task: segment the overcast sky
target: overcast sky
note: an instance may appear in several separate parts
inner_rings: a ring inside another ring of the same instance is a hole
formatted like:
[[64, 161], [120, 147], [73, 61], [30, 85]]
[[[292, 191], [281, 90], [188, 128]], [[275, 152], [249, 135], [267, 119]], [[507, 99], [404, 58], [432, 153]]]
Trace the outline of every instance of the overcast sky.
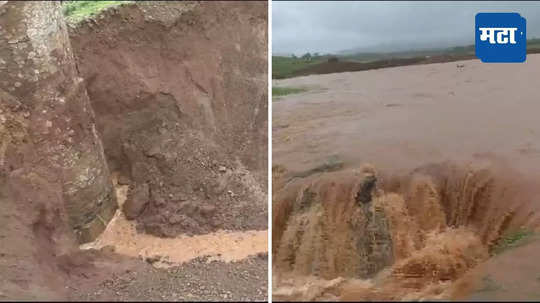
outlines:
[[277, 54], [316, 52], [325, 53], [357, 48], [393, 50], [402, 50], [416, 47], [423, 48], [433, 46], [447, 47], [474, 43], [474, 17], [476, 13], [498, 11], [519, 13], [527, 19], [527, 38], [540, 37], [540, 2], [399, 2], [375, 2], [360, 1], [343, 2], [273, 1], [272, 6], [272, 51]]

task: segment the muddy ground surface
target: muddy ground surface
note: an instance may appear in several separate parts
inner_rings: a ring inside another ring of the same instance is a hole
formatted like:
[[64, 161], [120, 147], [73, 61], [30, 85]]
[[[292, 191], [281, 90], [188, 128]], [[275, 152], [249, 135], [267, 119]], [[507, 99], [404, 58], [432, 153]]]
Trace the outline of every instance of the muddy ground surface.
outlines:
[[[42, 285], [30, 282], [26, 284], [27, 290], [12, 296], [19, 288], [10, 286], [14, 283], [23, 283], [23, 281], [4, 281], [0, 301], [24, 300], [115, 301], [267, 301], [267, 277], [268, 255], [264, 253], [251, 256], [240, 261], [228, 262], [212, 260], [208, 257], [199, 257], [183, 264], [167, 268], [156, 268], [146, 261], [114, 253], [111, 246], [100, 250], [88, 250], [76, 252], [59, 257], [56, 264], [49, 264], [50, 267], [58, 266], [59, 270], [51, 277], [51, 281]], [[35, 267], [36, 274], [41, 270]]]
[[[534, 243], [493, 257], [493, 246], [502, 235], [521, 229], [537, 230], [539, 223], [540, 129], [536, 123], [537, 93], [535, 82], [540, 64], [540, 55], [529, 55], [525, 65], [491, 65], [475, 60], [303, 77], [274, 81], [274, 85], [309, 88], [307, 92], [283, 97], [273, 101], [273, 245], [274, 299], [343, 300], [459, 299], [538, 298], [531, 290], [538, 282], [527, 266], [534, 268], [534, 260], [521, 257], [525, 251], [537, 253]], [[378, 179], [370, 204], [358, 203], [365, 182], [365, 167], [371, 167]], [[359, 231], [368, 235], [369, 241], [361, 241], [355, 237]], [[517, 268], [505, 270], [515, 259]]]

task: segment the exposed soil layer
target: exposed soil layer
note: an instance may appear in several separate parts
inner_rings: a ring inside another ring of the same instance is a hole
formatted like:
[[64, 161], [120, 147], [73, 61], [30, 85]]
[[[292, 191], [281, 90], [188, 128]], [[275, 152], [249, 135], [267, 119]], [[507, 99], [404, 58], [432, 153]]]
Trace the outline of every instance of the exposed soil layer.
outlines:
[[[55, 15], [44, 16], [45, 10], [34, 4], [35, 19], [8, 13], [7, 21], [32, 26], [30, 33], [43, 35], [31, 45], [50, 47], [43, 51], [30, 48], [25, 37], [15, 37], [9, 45], [26, 50], [28, 58], [2, 47], [0, 52], [14, 57], [0, 56], [0, 68], [38, 62], [36, 70], [29, 64], [30, 75], [6, 73], [9, 78], [0, 89], [0, 241], [0, 300], [151, 300], [250, 300], [266, 298], [267, 273], [266, 234], [267, 225], [266, 194], [267, 138], [266, 3], [233, 3], [139, 2], [107, 10], [95, 17], [71, 28], [71, 46], [68, 41], [59, 3], [46, 5], [56, 6]], [[121, 214], [137, 220], [139, 233], [131, 222], [122, 221], [129, 228], [114, 230], [143, 236], [146, 242], [134, 243], [133, 249], [124, 237], [96, 249], [80, 250], [78, 244], [94, 240], [107, 226], [106, 233]], [[177, 251], [185, 243], [189, 248], [164, 263], [169, 269], [160, 268], [154, 248], [164, 255], [171, 253], [168, 240]], [[119, 211], [109, 170], [115, 175], [128, 200]], [[68, 64], [72, 47], [77, 58], [78, 78], [73, 64]], [[140, 250], [157, 243], [147, 254], [139, 258]], [[4, 0], [0, 5], [0, 14], [6, 13]], [[171, 238], [165, 239], [145, 234], [140, 231]], [[226, 248], [222, 238], [233, 240]], [[42, 63], [43, 58], [59, 64]], [[9, 1], [8, 6], [24, 5]], [[188, 236], [201, 233], [201, 238]]]
[[[535, 284], [520, 250], [511, 250], [492, 258], [495, 241], [505, 234], [538, 229], [540, 164], [538, 153], [537, 95], [534, 80], [538, 75], [539, 55], [529, 55], [524, 65], [490, 65], [474, 60], [453, 63], [408, 66], [360, 72], [301, 77], [275, 81], [276, 86], [307, 87], [307, 92], [283, 97], [273, 105], [273, 247], [274, 299], [331, 300], [381, 300], [511, 298], [505, 291], [530, 299], [532, 294], [518, 294], [521, 283], [527, 291]], [[357, 202], [369, 200], [361, 189], [368, 188], [364, 170], [356, 170], [361, 162], [377, 167], [377, 185], [368, 208]], [[485, 291], [477, 282], [485, 282], [487, 274], [500, 285], [499, 291]], [[514, 257], [523, 267], [506, 270]], [[359, 242], [357, 234], [368, 234], [369, 241]], [[515, 282], [502, 278], [506, 272], [510, 273]], [[532, 242], [525, 251], [538, 251]], [[376, 222], [377, 232], [368, 226]]]
[[267, 229], [266, 191], [267, 145], [267, 94], [266, 3], [216, 2], [196, 3], [169, 3], [166, 9], [160, 4], [129, 5], [106, 10], [96, 19], [82, 23], [70, 29], [70, 35], [79, 70], [86, 81], [88, 93], [96, 115], [96, 122], [110, 170], [119, 172], [122, 180], [130, 186], [125, 209], [128, 218], [137, 220], [139, 230], [159, 236], [172, 237], [181, 234], [204, 234], [220, 229], [235, 230]]
[[[103, 221], [107, 222], [115, 212], [116, 202], [100, 139], [97, 135], [93, 112], [82, 79], [78, 76], [70, 44], [59, 3], [21, 3], [4, 1], [0, 5], [0, 96], [0, 174], [9, 179], [19, 180], [22, 196], [15, 197], [5, 191], [2, 200], [16, 200], [21, 209], [25, 209], [30, 213], [48, 200], [37, 202], [34, 195], [39, 195], [39, 188], [53, 199], [43, 212], [48, 216], [48, 209], [54, 209], [57, 215], [66, 217], [68, 225], [75, 231], [76, 239], [80, 242], [92, 241], [104, 228]], [[34, 187], [28, 190], [29, 196], [25, 198], [23, 185]]]

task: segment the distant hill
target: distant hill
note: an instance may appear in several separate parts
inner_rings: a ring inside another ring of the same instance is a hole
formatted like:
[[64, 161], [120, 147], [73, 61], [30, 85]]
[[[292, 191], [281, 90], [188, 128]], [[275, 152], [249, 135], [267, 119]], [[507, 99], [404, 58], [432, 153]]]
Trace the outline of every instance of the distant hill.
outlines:
[[[453, 55], [451, 56], [468, 55], [475, 55], [475, 48], [474, 43], [470, 45], [449, 47], [443, 48], [429, 48], [417, 49], [399, 50], [387, 52], [372, 52], [362, 51], [354, 52], [349, 50], [341, 52], [337, 55], [344, 59], [363, 62], [386, 59], [409, 58], [430, 56]], [[527, 49], [540, 48], [540, 38], [527, 39]]]
[[[406, 65], [456, 61], [476, 58], [474, 45], [468, 45], [443, 48], [428, 49], [416, 50], [407, 50], [388, 52], [364, 52], [335, 55], [313, 56], [308, 60], [294, 57], [272, 56], [272, 62], [273, 71], [272, 77], [275, 79], [280, 79], [304, 75], [357, 71]], [[527, 45], [528, 53], [540, 53], [540, 39], [536, 38], [527, 40]], [[331, 58], [338, 58], [333, 60], [328, 60]]]
[[413, 50], [418, 51], [423, 50], [427, 50], [440, 49], [451, 48], [457, 44], [446, 42], [441, 42], [436, 44], [432, 43], [426, 43], [420, 44], [416, 41], [412, 41], [407, 43], [399, 42], [389, 42], [367, 47], [358, 47], [344, 50], [336, 52], [337, 55], [344, 56], [361, 53], [384, 53], [403, 52], [407, 52]]

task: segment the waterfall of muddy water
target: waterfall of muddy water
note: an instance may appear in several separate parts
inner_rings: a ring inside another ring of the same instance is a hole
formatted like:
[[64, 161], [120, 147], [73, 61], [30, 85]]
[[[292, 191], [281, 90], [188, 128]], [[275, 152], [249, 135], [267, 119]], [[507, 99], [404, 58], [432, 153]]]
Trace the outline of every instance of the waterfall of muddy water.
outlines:
[[135, 221], [128, 221], [121, 210], [127, 194], [128, 186], [117, 185], [116, 173], [113, 177], [113, 182], [116, 186], [116, 191], [119, 208], [103, 233], [93, 242], [81, 245], [80, 249], [98, 249], [108, 246], [112, 247], [116, 253], [152, 260], [154, 267], [167, 267], [176, 266], [180, 264], [202, 256], [210, 256], [208, 262], [215, 260], [227, 262], [240, 260], [249, 256], [268, 252], [267, 231], [249, 231], [239, 232], [219, 231], [205, 235], [189, 236], [182, 235], [172, 238], [163, 238], [143, 233], [137, 233]]
[[[452, 299], [456, 295], [451, 284], [472, 268], [489, 258], [493, 246], [504, 232], [524, 227], [533, 228], [540, 224], [533, 201], [540, 196], [537, 184], [501, 165], [478, 163], [460, 166], [448, 162], [423, 166], [406, 175], [377, 174], [369, 165], [357, 170], [320, 173], [303, 178], [289, 177], [283, 168], [274, 181], [282, 188], [274, 188], [273, 215], [273, 296], [275, 300], [387, 300]], [[366, 184], [376, 175], [377, 183], [370, 200], [360, 199], [365, 196]]]

